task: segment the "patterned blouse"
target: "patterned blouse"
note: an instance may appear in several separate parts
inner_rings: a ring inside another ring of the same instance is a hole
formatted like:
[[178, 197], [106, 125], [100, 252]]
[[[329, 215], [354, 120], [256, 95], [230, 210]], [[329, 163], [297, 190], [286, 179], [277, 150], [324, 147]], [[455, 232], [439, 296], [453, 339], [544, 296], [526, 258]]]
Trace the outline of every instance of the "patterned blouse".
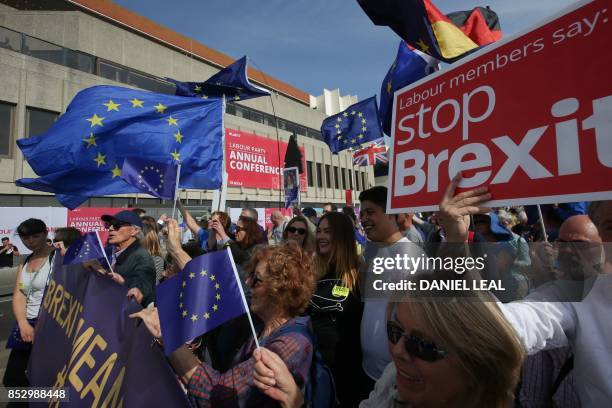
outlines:
[[[201, 364], [190, 379], [187, 389], [191, 401], [201, 407], [277, 407], [278, 403], [260, 392], [254, 384], [253, 377], [255, 361], [252, 355], [256, 347], [254, 339], [250, 338], [244, 345], [234, 360], [234, 366], [224, 373], [220, 373], [205, 363]], [[302, 334], [291, 330], [292, 325], [309, 325], [309, 317], [298, 317], [288, 321], [265, 338], [260, 341], [260, 345], [278, 354], [287, 366], [299, 387], [303, 387], [308, 378], [313, 352], [313, 348], [311, 340]]]

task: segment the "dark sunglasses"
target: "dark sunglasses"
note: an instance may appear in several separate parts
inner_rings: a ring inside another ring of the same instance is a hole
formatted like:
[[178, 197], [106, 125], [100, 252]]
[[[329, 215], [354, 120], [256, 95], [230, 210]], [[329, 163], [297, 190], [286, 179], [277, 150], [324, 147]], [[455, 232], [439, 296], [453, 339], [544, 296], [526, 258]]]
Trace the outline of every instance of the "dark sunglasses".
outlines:
[[115, 220], [113, 220], [109, 222], [104, 222], [104, 226], [106, 229], [110, 229], [111, 225], [112, 226], [114, 230], [118, 230], [122, 227], [127, 226], [131, 226], [132, 224]]
[[388, 339], [392, 344], [396, 344], [403, 336], [405, 350], [410, 356], [415, 357], [428, 362], [434, 362], [442, 359], [449, 355], [447, 351], [438, 348], [436, 344], [430, 341], [425, 340], [417, 336], [409, 334], [405, 334], [404, 330], [396, 323], [392, 321], [387, 321], [387, 333]]
[[261, 283], [263, 283], [263, 280], [260, 279], [255, 273], [256, 272], [253, 272], [249, 274], [248, 277], [251, 281], [251, 287], [254, 288], [260, 284]]
[[235, 227], [235, 233], [237, 233], [241, 231], [246, 231], [245, 228], [241, 227], [237, 225]]
[[293, 233], [293, 234], [297, 233], [300, 235], [305, 235], [307, 231], [305, 228], [296, 228], [291, 226], [286, 228], [289, 233]]

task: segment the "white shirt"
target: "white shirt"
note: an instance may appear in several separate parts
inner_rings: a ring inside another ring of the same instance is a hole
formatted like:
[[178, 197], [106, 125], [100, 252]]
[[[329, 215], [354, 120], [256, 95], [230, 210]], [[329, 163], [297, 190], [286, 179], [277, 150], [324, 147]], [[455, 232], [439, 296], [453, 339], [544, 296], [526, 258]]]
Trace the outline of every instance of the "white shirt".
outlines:
[[[367, 289], [372, 286], [371, 282], [373, 277], [379, 278], [369, 269], [365, 277], [365, 296], [364, 307], [360, 329], [360, 333], [362, 352], [362, 366], [366, 374], [374, 380], [378, 380], [386, 367], [391, 361], [386, 330], [386, 312], [390, 294], [386, 292], [382, 293], [378, 299], [368, 299]], [[409, 255], [417, 257], [421, 255], [422, 251], [416, 244], [412, 244], [405, 236], [392, 245], [385, 246], [369, 242], [363, 254], [367, 265], [371, 265], [372, 256], [381, 257], [391, 257], [396, 253], [410, 252]], [[398, 280], [408, 276], [396, 276], [391, 280]], [[384, 281], [389, 281], [388, 276]]]
[[[582, 302], [533, 302], [523, 301], [500, 305], [507, 319], [515, 329], [527, 352], [533, 354], [541, 350], [571, 345], [574, 355], [574, 381], [583, 407], [612, 407], [612, 275], [600, 275], [595, 280], [591, 290]], [[545, 295], [536, 291], [529, 298]]]
[[38, 271], [30, 272], [27, 269], [28, 265], [26, 262], [22, 268], [19, 286], [20, 290], [26, 298], [26, 319], [32, 319], [37, 318], [48, 278], [52, 268], [51, 264], [47, 256], [45, 262]]

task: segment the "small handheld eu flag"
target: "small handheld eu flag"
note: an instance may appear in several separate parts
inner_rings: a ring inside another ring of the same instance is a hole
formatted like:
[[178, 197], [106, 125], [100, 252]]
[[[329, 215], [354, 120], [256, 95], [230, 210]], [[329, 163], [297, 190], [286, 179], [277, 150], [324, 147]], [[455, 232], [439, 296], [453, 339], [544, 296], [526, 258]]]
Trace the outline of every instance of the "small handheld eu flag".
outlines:
[[144, 193], [152, 195], [161, 199], [168, 200], [174, 199], [177, 187], [178, 164], [166, 164], [143, 159], [130, 157], [124, 160], [121, 175], [124, 180]]
[[110, 271], [111, 268], [97, 231], [93, 231], [84, 234], [76, 240], [67, 248], [63, 261], [63, 265], [68, 265], [77, 264], [93, 260], [98, 260], [101, 264], [106, 266]]
[[205, 254], [191, 260], [179, 274], [160, 284], [157, 288], [157, 304], [165, 352], [167, 356], [187, 342], [202, 334], [207, 332], [230, 320], [247, 312], [246, 302], [229, 249], [221, 251], [217, 251]]

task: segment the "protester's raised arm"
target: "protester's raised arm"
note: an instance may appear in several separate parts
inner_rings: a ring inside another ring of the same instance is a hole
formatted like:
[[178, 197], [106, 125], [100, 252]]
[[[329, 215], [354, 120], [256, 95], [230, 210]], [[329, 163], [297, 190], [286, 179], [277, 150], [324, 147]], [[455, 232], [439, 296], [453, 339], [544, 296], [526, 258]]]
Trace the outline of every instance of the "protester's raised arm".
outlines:
[[185, 266], [192, 258], [183, 250], [181, 245], [179, 229], [177, 221], [173, 219], [166, 220], [168, 233], [167, 246], [168, 253], [170, 253], [179, 269], [182, 270]]
[[177, 206], [187, 226], [193, 234], [194, 236], [198, 236], [198, 232], [201, 228], [192, 215], [187, 210], [180, 201], [179, 199], [177, 202]]

